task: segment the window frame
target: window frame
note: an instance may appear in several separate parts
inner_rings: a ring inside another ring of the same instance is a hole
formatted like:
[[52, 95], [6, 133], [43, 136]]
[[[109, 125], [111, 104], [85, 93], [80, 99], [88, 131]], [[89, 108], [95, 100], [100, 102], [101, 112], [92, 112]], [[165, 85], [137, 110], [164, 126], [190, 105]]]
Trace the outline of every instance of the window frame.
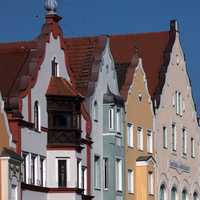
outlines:
[[153, 152], [153, 134], [152, 130], [148, 129], [147, 132], [147, 152], [152, 154]]
[[132, 169], [128, 169], [127, 177], [128, 175], [127, 179], [128, 183], [127, 182], [128, 189], [127, 187], [128, 193], [129, 193], [133, 194], [134, 192], [134, 171]]
[[132, 123], [127, 123], [127, 141], [128, 147], [129, 147], [133, 148], [134, 146], [134, 140], [133, 142], [134, 136], [133, 129], [134, 127]]

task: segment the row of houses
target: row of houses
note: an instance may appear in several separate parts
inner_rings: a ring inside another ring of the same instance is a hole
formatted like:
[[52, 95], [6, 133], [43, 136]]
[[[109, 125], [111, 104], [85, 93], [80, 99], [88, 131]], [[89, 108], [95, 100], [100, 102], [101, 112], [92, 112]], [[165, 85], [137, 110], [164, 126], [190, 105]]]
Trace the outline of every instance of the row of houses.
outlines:
[[190, 200], [198, 200], [200, 196], [200, 149], [199, 126], [184, 54], [181, 46], [179, 29], [176, 21], [171, 21], [169, 30], [160, 32], [136, 34], [70, 38], [65, 38], [59, 23], [62, 18], [56, 14], [57, 4], [55, 0], [46, 0], [45, 5], [47, 13], [40, 33], [35, 40], [0, 44], [0, 89], [1, 93], [0, 108], [0, 200], [80, 200], [84, 199], [105, 200], [168, 200]]

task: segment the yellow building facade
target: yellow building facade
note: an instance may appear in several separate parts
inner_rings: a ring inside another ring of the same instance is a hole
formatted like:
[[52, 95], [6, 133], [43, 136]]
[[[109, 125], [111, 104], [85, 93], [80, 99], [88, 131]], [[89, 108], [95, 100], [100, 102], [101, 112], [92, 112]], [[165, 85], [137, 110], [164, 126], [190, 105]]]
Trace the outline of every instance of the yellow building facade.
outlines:
[[[125, 184], [125, 200], [151, 200], [155, 199], [155, 175], [154, 144], [154, 131], [153, 126], [154, 118], [153, 109], [152, 105], [151, 98], [148, 91], [146, 77], [142, 65], [142, 61], [140, 58], [137, 65], [133, 71], [132, 69], [133, 77], [130, 83], [125, 104], [126, 109], [125, 126], [126, 124], [125, 155], [125, 175], [126, 179]], [[130, 69], [127, 73], [131, 73]]]

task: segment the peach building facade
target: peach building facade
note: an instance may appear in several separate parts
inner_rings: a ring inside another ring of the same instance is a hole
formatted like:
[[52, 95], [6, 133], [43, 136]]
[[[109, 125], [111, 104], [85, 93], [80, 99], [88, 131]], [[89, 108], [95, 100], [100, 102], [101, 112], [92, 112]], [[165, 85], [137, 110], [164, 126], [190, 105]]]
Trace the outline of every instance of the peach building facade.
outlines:
[[20, 168], [20, 163], [21, 159], [20, 156], [15, 153], [15, 146], [13, 142], [12, 141], [12, 135], [10, 131], [6, 114], [4, 110], [4, 103], [1, 96], [0, 97], [0, 200], [7, 200], [16, 199], [20, 197], [20, 173], [21, 175]]

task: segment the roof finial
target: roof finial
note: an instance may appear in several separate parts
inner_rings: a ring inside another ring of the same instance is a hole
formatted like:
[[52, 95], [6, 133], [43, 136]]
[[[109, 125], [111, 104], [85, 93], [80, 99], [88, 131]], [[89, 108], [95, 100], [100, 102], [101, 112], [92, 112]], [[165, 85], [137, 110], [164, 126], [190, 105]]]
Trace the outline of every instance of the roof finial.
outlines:
[[45, 8], [47, 12], [47, 15], [57, 14], [56, 13], [58, 5], [57, 0], [45, 0]]

